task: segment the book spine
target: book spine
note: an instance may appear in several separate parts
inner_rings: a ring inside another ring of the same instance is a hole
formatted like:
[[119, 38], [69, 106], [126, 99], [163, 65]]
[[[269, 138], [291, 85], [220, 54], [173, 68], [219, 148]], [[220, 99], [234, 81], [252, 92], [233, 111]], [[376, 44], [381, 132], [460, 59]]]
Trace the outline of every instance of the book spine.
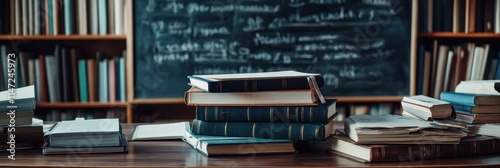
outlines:
[[252, 137], [272, 139], [285, 139], [298, 140], [311, 141], [324, 140], [325, 134], [325, 124], [311, 123], [283, 123], [261, 122], [209, 122], [193, 119], [193, 125], [192, 130], [193, 134], [202, 135], [224, 136], [247, 137]]
[[218, 121], [241, 122], [279, 122], [283, 123], [292, 122], [317, 123], [327, 123], [329, 118], [328, 113], [328, 107], [321, 105], [319, 106], [265, 106], [261, 107], [255, 106], [242, 107], [224, 106], [196, 106], [196, 119], [206, 121]]
[[457, 111], [459, 111], [469, 113], [473, 113], [473, 107], [475, 106], [470, 106], [459, 104], [452, 104], [453, 108]]
[[[236, 92], [257, 91], [261, 91], [282, 90], [301, 89], [305, 89], [310, 88], [307, 78], [287, 78], [285, 79], [279, 79], [257, 80], [249, 80], [231, 81], [209, 82], [209, 92]], [[322, 87], [324, 84], [324, 78], [321, 76], [315, 76], [316, 81], [319, 87]]]
[[73, 29], [74, 31], [73, 24], [73, 20], [74, 16], [73, 15], [74, 11], [73, 4], [74, 0], [64, 0], [64, 18], [64, 22], [65, 34], [68, 35], [74, 34]]
[[472, 95], [458, 94], [454, 92], [442, 92], [440, 98], [441, 100], [449, 102], [453, 104], [459, 104], [471, 106], [477, 105], [475, 103], [475, 100], [476, 96]]
[[86, 61], [85, 59], [81, 59], [79, 60], [78, 61], [79, 79], [80, 85], [79, 83], [80, 98], [80, 102], [88, 102], [88, 97], [87, 80], [87, 76]]
[[428, 159], [439, 158], [445, 158], [463, 156], [473, 156], [485, 154], [496, 153], [500, 152], [500, 146], [495, 144], [500, 144], [500, 139], [492, 138], [483, 140], [475, 141], [465, 141], [458, 144], [447, 144], [443, 145], [433, 144], [427, 144], [407, 146], [406, 148], [401, 148], [400, 146], [386, 147], [372, 147], [371, 154], [372, 158], [372, 162], [392, 162], [396, 161], [401, 162], [416, 161]]

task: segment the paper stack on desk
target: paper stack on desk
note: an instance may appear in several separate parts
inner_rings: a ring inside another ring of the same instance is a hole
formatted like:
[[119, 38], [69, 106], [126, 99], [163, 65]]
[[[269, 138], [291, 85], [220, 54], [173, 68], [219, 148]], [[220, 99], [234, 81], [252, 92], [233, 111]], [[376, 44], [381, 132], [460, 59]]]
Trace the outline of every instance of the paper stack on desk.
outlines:
[[48, 132], [44, 135], [45, 143], [42, 151], [44, 155], [51, 154], [70, 154], [93, 153], [108, 153], [127, 152], [127, 142], [123, 135], [119, 119], [115, 118], [105, 119], [98, 119], [86, 120], [78, 118], [78, 119], [70, 121], [63, 121], [59, 122]]

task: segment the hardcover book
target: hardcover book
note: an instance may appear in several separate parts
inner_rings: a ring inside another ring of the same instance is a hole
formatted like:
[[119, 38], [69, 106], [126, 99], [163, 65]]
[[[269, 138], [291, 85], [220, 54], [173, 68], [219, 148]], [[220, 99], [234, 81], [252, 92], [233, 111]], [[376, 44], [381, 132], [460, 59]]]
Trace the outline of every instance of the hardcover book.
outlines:
[[315, 106], [196, 106], [196, 119], [206, 121], [218, 121], [241, 122], [284, 122], [282, 123], [291, 122], [318, 123], [327, 123], [330, 118], [334, 118], [338, 113], [336, 113], [336, 100], [327, 100], [326, 103]]
[[181, 139], [183, 136], [185, 131], [189, 130], [190, 126], [188, 121], [183, 121], [185, 122], [166, 123], [160, 124], [148, 124], [136, 125], [131, 128], [129, 136], [129, 141], [155, 140], [162, 140]]
[[248, 92], [237, 92], [217, 93], [213, 93], [205, 92], [195, 87], [193, 87], [186, 92], [185, 93], [184, 100], [186, 105], [191, 106], [287, 106], [294, 105], [298, 106], [313, 105], [317, 105], [317, 100], [315, 96], [316, 92], [310, 89], [292, 90], [270, 91]]
[[453, 110], [451, 104], [448, 102], [422, 95], [418, 95], [414, 96], [405, 96], [402, 100], [401, 104], [403, 109], [408, 112], [413, 114], [425, 120], [440, 119], [453, 117]]
[[459, 111], [469, 113], [500, 113], [500, 105], [492, 105], [488, 106], [484, 105], [472, 106], [457, 104], [452, 104], [454, 109], [457, 111]]
[[248, 137], [239, 137], [217, 136], [196, 135], [189, 132], [190, 131], [185, 131], [185, 135], [183, 136], [183, 140], [195, 149], [201, 153], [207, 156], [226, 155], [236, 155], [259, 154], [286, 153], [293, 153], [296, 151], [294, 147], [294, 141], [287, 139], [267, 139]]
[[456, 114], [456, 119], [454, 120], [471, 124], [493, 123], [495, 123], [500, 122], [500, 114], [496, 113], [495, 114], [481, 113], [471, 113], [459, 111], [457, 111]]
[[487, 123], [485, 124], [475, 124], [471, 127], [470, 128], [471, 133], [482, 135], [498, 137], [500, 137], [500, 123]]
[[494, 145], [500, 143], [500, 139], [495, 137], [483, 136], [479, 136], [465, 137], [457, 144], [416, 144], [400, 145], [396, 144], [378, 145], [363, 145], [357, 144], [344, 133], [341, 131], [337, 130], [331, 141], [332, 141], [332, 152], [361, 162], [397, 162], [421, 160], [452, 157], [463, 156], [472, 156], [495, 153], [500, 153], [500, 145]]
[[500, 95], [477, 94], [453, 92], [442, 92], [441, 95], [441, 100], [449, 102], [453, 104], [458, 104], [471, 106], [482, 105], [500, 105]]
[[309, 141], [321, 141], [327, 139], [333, 132], [333, 121], [326, 123], [283, 123], [261, 122], [210, 122], [198, 120], [193, 120], [192, 133], [198, 135], [224, 136], [247, 137], [251, 137], [271, 139], [285, 139]]
[[307, 77], [314, 76], [319, 87], [324, 85], [324, 78], [319, 74], [306, 73], [294, 71], [277, 71], [275, 72], [244, 73], [230, 74], [200, 75], [187, 76], [190, 80], [190, 85], [207, 92], [241, 92], [262, 91], [281, 90], [304, 89], [310, 88]]
[[477, 80], [475, 81], [463, 81], [455, 88], [455, 92], [463, 93], [478, 94], [499, 95], [500, 95], [500, 80]]

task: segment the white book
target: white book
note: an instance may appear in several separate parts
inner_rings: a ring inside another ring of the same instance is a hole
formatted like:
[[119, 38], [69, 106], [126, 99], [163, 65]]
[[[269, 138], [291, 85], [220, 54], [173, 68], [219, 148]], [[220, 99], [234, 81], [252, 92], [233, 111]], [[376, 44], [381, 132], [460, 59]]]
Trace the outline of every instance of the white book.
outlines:
[[[182, 139], [183, 136], [185, 131], [188, 131], [190, 127], [189, 122], [185, 121], [185, 122], [166, 123], [160, 124], [149, 124], [137, 125], [133, 127], [132, 128], [129, 135], [129, 140], [133, 141], [146, 140], [163, 140], [178, 139]], [[160, 130], [162, 131], [157, 131]]]
[[123, 1], [123, 11], [122, 9], [123, 13], [123, 34], [126, 35], [129, 30], [128, 29], [128, 24], [129, 20], [128, 18], [130, 11], [128, 11], [128, 5], [130, 4], [127, 4], [127, 0]]
[[474, 53], [472, 62], [471, 73], [469, 80], [480, 80], [482, 79], [480, 76], [480, 69], [484, 68], [483, 66], [482, 68], [484, 53], [484, 48], [480, 46], [476, 46], [474, 49]]
[[115, 28], [114, 32], [116, 35], [120, 35], [124, 34], [123, 29], [124, 25], [123, 24], [123, 14], [124, 16], [123, 9], [123, 0], [114, 0], [114, 17], [115, 15], [114, 22], [114, 28]]
[[90, 13], [89, 17], [90, 23], [90, 34], [95, 35], [99, 34], [98, 27], [99, 27], [98, 16], [98, 4], [97, 6], [98, 1], [96, 0], [90, 0], [90, 5], [88, 9], [90, 10], [89, 13]]
[[490, 50], [490, 46], [489, 44], [485, 44], [484, 47], [483, 55], [481, 61], [481, 65], [479, 71], [479, 80], [483, 80], [484, 79], [484, 75], [485, 71], [488, 58], [489, 50]]
[[403, 110], [408, 112], [414, 115], [419, 117], [424, 120], [440, 119], [445, 118], [450, 118], [452, 115], [452, 107], [450, 103], [445, 101], [422, 95], [417, 95], [415, 96], [407, 96], [403, 97], [401, 103]]
[[455, 89], [455, 92], [463, 93], [480, 94], [496, 95], [500, 95], [500, 80], [478, 80], [474, 81], [463, 81], [459, 83]]
[[48, 132], [44, 135], [49, 138], [47, 139], [51, 147], [78, 147], [82, 142], [86, 142], [84, 147], [111, 146], [120, 146], [122, 136], [119, 119], [117, 118], [93, 119], [78, 119], [78, 118], [74, 120], [64, 121], [59, 122]]
[[434, 92], [433, 97], [438, 98], [439, 98], [440, 94], [442, 90], [444, 81], [444, 77], [446, 62], [449, 50], [449, 47], [445, 45], [440, 45], [439, 47], [439, 51], [436, 66], [436, 72], [435, 70], [436, 75], [434, 88]]
[[98, 29], [99, 35], [105, 35], [109, 32], [107, 32], [108, 28], [107, 9], [107, 1], [103, 0], [99, 0], [97, 3], [98, 9]]
[[42, 0], [34, 0], [33, 3], [34, 3], [33, 8], [33, 18], [34, 22], [33, 25], [34, 31], [34, 35], [40, 35], [41, 31], [41, 22], [42, 14], [45, 12], [41, 12], [41, 5], [40, 1]]
[[81, 35], [87, 35], [88, 31], [87, 26], [88, 26], [87, 13], [87, 1], [85, 0], [78, 0], [78, 23], [78, 33]]

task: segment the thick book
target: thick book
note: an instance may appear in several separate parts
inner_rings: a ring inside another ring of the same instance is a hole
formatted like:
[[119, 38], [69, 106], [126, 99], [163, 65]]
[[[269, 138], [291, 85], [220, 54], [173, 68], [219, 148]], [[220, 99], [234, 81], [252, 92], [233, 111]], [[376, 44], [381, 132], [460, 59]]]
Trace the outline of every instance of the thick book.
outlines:
[[[0, 91], [0, 112], [9, 112], [14, 109], [18, 112], [25, 111], [31, 111], [35, 110], [36, 105], [35, 90], [35, 86], [33, 85], [29, 85], [31, 86], [27, 86], [10, 90]], [[8, 115], [3, 114], [1, 115], [10, 116], [7, 114]], [[17, 121], [16, 124], [18, 124]]]
[[438, 119], [448, 118], [453, 117], [453, 109], [450, 103], [445, 101], [422, 95], [417, 95], [413, 96], [404, 96], [401, 102], [402, 108], [406, 111], [411, 113], [425, 120]]
[[355, 115], [347, 118], [344, 123], [344, 130], [350, 138], [358, 144], [427, 144], [431, 143], [436, 144], [457, 144], [461, 138], [467, 135], [462, 129], [457, 128], [454, 126], [437, 125], [426, 121], [398, 115]]
[[495, 137], [483, 136], [478, 136], [466, 137], [460, 140], [459, 144], [416, 144], [400, 145], [396, 144], [378, 145], [365, 145], [357, 144], [344, 133], [337, 130], [331, 141], [332, 141], [332, 152], [361, 162], [405, 162], [417, 160], [421, 161], [422, 160], [463, 156], [473, 156], [496, 153], [500, 153], [500, 146], [495, 144], [500, 144], [500, 139]]
[[458, 121], [467, 123], [472, 124], [492, 123], [496, 123], [500, 122], [500, 114], [496, 113], [491, 114], [487, 113], [471, 113], [459, 111], [456, 111], [456, 116], [455, 120]]
[[80, 119], [78, 118], [74, 120], [61, 121], [56, 124], [53, 128], [44, 135], [45, 142], [52, 147], [79, 147], [83, 144], [86, 144], [92, 147], [118, 146], [122, 145], [121, 139], [123, 138], [121, 125], [119, 119], [117, 118], [89, 119], [90, 120]]
[[465, 112], [470, 113], [493, 113], [500, 114], [500, 105], [491, 105], [487, 106], [483, 105], [477, 105], [473, 106], [458, 104], [452, 104], [453, 108], [457, 111]]
[[277, 71], [275, 72], [244, 73], [228, 74], [202, 75], [197, 75], [187, 76], [190, 80], [190, 85], [198, 88], [207, 92], [238, 92], [261, 91], [281, 90], [302, 89], [306, 89], [310, 88], [307, 77], [314, 76], [319, 87], [324, 85], [324, 78], [319, 74], [306, 73], [294, 71]]
[[326, 103], [315, 106], [196, 106], [196, 119], [206, 121], [218, 121], [241, 122], [284, 122], [282, 123], [291, 122], [318, 123], [327, 123], [330, 119], [335, 117], [338, 113], [336, 113], [336, 100], [327, 100]]
[[455, 92], [463, 93], [478, 94], [499, 95], [500, 95], [500, 80], [476, 80], [474, 81], [463, 81], [455, 88]]
[[327, 123], [283, 123], [261, 122], [209, 122], [195, 119], [193, 120], [192, 133], [198, 135], [224, 136], [247, 137], [251, 137], [271, 139], [289, 139], [293, 140], [316, 141], [321, 141], [327, 139], [333, 132], [333, 120]]
[[500, 105], [500, 95], [477, 94], [453, 92], [442, 92], [441, 95], [441, 100], [449, 102], [453, 104], [457, 104], [470, 106], [485, 105]]
[[92, 146], [92, 142], [82, 143], [79, 146], [75, 147], [56, 147], [49, 145], [51, 144], [45, 143], [42, 149], [42, 154], [44, 155], [61, 154], [79, 154], [77, 155], [86, 154], [107, 153], [124, 153], [128, 152], [128, 147], [127, 140], [123, 137], [125, 136], [121, 136], [119, 145], [113, 146]]
[[183, 141], [184, 141], [191, 146], [196, 150], [203, 154], [207, 156], [232, 155], [266, 154], [287, 153], [293, 153], [296, 151], [294, 147], [294, 141], [287, 139], [268, 139], [248, 137], [239, 137], [219, 136], [215, 136], [197, 135], [193, 134], [188, 131], [184, 131]]
[[469, 128], [470, 132], [476, 134], [489, 136], [500, 137], [500, 123], [488, 123], [484, 124], [475, 124]]
[[191, 106], [285, 106], [294, 105], [298, 106], [311, 105], [317, 105], [317, 100], [315, 96], [316, 92], [310, 89], [292, 90], [270, 91], [248, 92], [235, 92], [215, 93], [211, 93], [203, 91], [195, 87], [191, 87], [188, 91], [185, 92], [184, 100], [186, 105]]

